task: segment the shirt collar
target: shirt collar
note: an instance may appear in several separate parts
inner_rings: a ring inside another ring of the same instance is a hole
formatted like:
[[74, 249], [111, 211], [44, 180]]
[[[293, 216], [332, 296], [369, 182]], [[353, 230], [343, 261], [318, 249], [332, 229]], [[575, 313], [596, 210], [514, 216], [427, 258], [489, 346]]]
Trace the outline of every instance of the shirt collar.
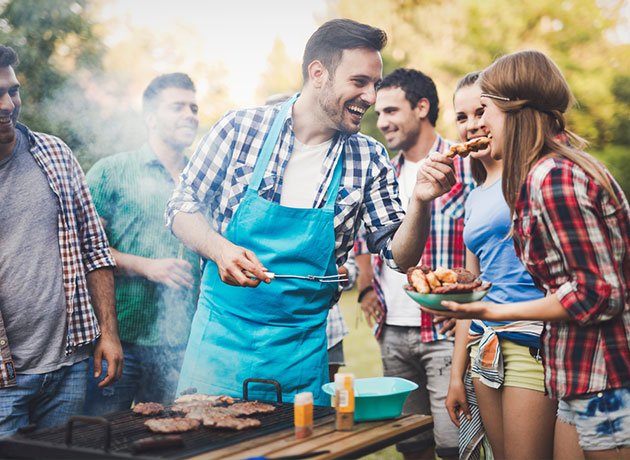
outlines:
[[148, 143], [144, 143], [138, 151], [138, 155], [141, 161], [145, 164], [149, 166], [162, 166], [162, 164], [156, 156], [152, 150]]

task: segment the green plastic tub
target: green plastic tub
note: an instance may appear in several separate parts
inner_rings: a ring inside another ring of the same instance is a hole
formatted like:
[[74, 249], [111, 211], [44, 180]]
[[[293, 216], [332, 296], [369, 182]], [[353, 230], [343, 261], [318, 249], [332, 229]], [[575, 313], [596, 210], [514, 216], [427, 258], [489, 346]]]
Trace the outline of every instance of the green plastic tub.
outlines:
[[[418, 388], [418, 385], [408, 380], [397, 377], [375, 377], [373, 378], [367, 378], [355, 379], [354, 383], [355, 397], [355, 407], [354, 418], [355, 422], [387, 419], [397, 417], [401, 415], [403, 406], [410, 392]], [[323, 391], [329, 395], [334, 396], [334, 383], [328, 383], [322, 386]]]

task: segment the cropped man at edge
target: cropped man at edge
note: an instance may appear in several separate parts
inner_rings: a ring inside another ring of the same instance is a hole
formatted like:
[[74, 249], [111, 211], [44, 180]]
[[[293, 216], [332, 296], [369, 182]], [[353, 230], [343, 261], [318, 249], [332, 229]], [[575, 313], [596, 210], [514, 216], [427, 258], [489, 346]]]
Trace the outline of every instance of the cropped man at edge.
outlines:
[[[384, 31], [344, 18], [325, 22], [307, 41], [302, 67], [304, 80], [302, 92], [283, 104], [227, 113], [205, 136], [186, 169], [168, 207], [168, 222], [177, 236], [208, 260], [204, 271], [199, 305], [194, 318], [178, 391], [193, 387], [202, 392], [241, 395], [243, 380], [251, 377], [279, 379], [285, 400], [292, 401], [297, 392], [312, 391], [317, 405], [330, 403], [320, 386], [328, 380], [325, 325], [327, 312], [339, 295], [338, 285], [299, 280], [272, 280], [265, 272], [305, 275], [333, 275], [343, 265], [361, 221], [366, 226], [368, 246], [391, 264], [404, 270], [418, 261], [422, 250], [421, 221], [430, 217], [429, 201], [455, 182], [450, 163], [428, 162], [422, 170], [406, 219], [396, 195], [394, 173], [384, 147], [372, 139], [358, 133], [364, 112], [375, 102], [375, 89], [382, 76], [381, 50], [387, 40]], [[272, 389], [255, 384], [250, 394], [255, 398], [274, 398]], [[203, 216], [209, 210], [210, 222]]]
[[109, 388], [98, 388], [95, 379], [89, 382], [85, 412], [90, 416], [130, 408], [133, 402], [150, 402], [168, 403], [173, 400], [198, 294], [200, 276], [199, 257], [180, 243], [164, 225], [164, 209], [186, 163], [185, 151], [194, 142], [198, 126], [198, 108], [194, 83], [187, 74], [171, 73], [158, 76], [151, 81], [143, 93], [143, 116], [148, 135], [147, 142], [137, 151], [120, 153], [100, 160], [88, 171], [87, 178], [99, 215], [103, 222], [117, 265], [115, 273], [118, 319], [126, 366], [121, 379]]
[[[359, 288], [361, 293], [359, 301], [369, 324], [376, 323], [375, 334], [379, 342], [385, 376], [398, 376], [418, 383], [420, 388], [412, 393], [405, 403], [404, 412], [430, 414], [434, 417], [434, 433], [424, 433], [398, 443], [397, 448], [407, 458], [433, 458], [433, 444], [438, 455], [443, 458], [456, 458], [458, 454], [458, 429], [451, 423], [445, 404], [449, 380], [453, 347], [452, 331], [454, 320], [437, 323], [434, 316], [419, 309], [417, 304], [404, 293], [402, 286], [407, 283], [405, 275], [389, 268], [379, 255], [371, 258], [360, 236], [357, 240], [357, 260], [360, 270]], [[385, 137], [389, 148], [400, 152], [392, 159], [398, 180], [400, 197], [404, 209], [412, 205], [416, 175], [430, 152], [446, 153], [452, 144], [440, 136], [435, 129], [438, 113], [439, 98], [432, 78], [417, 70], [399, 68], [384, 78], [378, 89], [375, 107], [378, 117], [377, 126]], [[420, 258], [415, 262], [435, 268], [439, 266], [451, 268], [464, 266], [465, 250], [463, 241], [464, 203], [473, 186], [473, 181], [469, 161], [457, 156], [453, 161], [456, 183], [448, 193], [433, 201], [430, 212], [430, 234]]]
[[[2, 246], [0, 253], [0, 412], [0, 436], [10, 435], [23, 426], [34, 424], [41, 428], [63, 424], [72, 415], [81, 413], [86, 391], [89, 355], [94, 354], [94, 373], [102, 387], [112, 384], [121, 375], [123, 358], [117, 330], [113, 275], [114, 264], [106, 238], [95, 210], [82, 170], [70, 149], [57, 137], [32, 131], [17, 121], [21, 106], [20, 85], [14, 70], [19, 58], [11, 47], [0, 46], [0, 199], [3, 221], [0, 231]], [[109, 364], [106, 373], [100, 371], [104, 361]]]

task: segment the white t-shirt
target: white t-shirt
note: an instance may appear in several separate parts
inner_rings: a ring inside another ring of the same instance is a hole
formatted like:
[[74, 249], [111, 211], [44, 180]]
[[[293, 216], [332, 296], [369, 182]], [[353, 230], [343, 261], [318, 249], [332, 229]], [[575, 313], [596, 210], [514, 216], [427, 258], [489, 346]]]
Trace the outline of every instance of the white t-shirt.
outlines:
[[[387, 308], [386, 324], [390, 325], [405, 326], [420, 326], [420, 311], [417, 303], [410, 299], [403, 289], [403, 287], [407, 282], [406, 274], [391, 269], [384, 263], [382, 269], [381, 286]], [[405, 159], [401, 167], [398, 179], [399, 189], [399, 195], [404, 209], [407, 210], [409, 199], [411, 198], [416, 181], [417, 174], [420, 167], [421, 162], [413, 162]]]
[[293, 151], [284, 172], [282, 190], [280, 204], [284, 206], [298, 208], [312, 208], [318, 188], [320, 184], [322, 175], [321, 172], [326, 155], [332, 143], [332, 139], [320, 144], [314, 145], [309, 145], [303, 144], [296, 139], [294, 139]]

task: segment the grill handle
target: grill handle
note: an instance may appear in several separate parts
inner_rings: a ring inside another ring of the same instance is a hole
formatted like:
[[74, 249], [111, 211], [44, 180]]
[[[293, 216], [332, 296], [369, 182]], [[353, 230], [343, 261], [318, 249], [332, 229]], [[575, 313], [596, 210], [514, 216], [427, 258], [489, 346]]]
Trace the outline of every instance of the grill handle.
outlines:
[[72, 435], [75, 422], [81, 422], [89, 424], [96, 424], [104, 426], [104, 442], [103, 451], [108, 452], [110, 448], [111, 434], [111, 425], [109, 421], [103, 417], [81, 416], [72, 416], [66, 424], [65, 442], [68, 446], [72, 445]]
[[276, 397], [278, 403], [282, 403], [282, 395], [281, 386], [279, 382], [275, 380], [271, 379], [265, 379], [247, 378], [243, 383], [243, 399], [248, 401], [248, 383], [261, 383], [265, 384], [274, 385], [276, 389]]

